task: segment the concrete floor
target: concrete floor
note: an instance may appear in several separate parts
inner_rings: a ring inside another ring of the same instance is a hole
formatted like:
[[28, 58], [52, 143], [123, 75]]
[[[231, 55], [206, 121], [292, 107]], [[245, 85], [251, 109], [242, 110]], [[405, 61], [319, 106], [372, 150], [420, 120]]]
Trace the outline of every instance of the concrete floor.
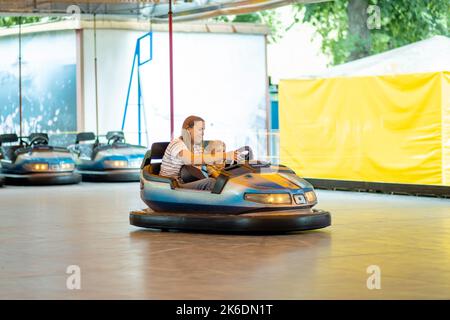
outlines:
[[[0, 190], [0, 299], [82, 299], [281, 299], [450, 299], [450, 200], [361, 193], [318, 191], [320, 207], [333, 213], [333, 226], [325, 229], [292, 235], [264, 236], [235, 236], [170, 232], [164, 233], [135, 228], [128, 224], [128, 211], [145, 207], [139, 198], [138, 183], [124, 184], [84, 184], [80, 185], [51, 187], [7, 187]], [[66, 290], [66, 267], [77, 264], [81, 269], [81, 290]], [[381, 290], [368, 290], [366, 284], [369, 274], [365, 271], [369, 265], [378, 265], [381, 271]]]

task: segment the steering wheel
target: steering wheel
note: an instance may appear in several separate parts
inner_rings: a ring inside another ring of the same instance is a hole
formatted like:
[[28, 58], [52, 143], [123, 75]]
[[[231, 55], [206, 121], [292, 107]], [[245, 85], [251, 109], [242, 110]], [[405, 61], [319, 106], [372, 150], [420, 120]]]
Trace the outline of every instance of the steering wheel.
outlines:
[[253, 160], [253, 152], [250, 146], [245, 146], [236, 150], [237, 154], [242, 153], [246, 152], [246, 153], [244, 157], [244, 161], [247, 162], [251, 160]]
[[30, 143], [25, 140], [21, 138], [19, 140], [19, 145], [21, 148], [25, 148], [30, 147]]
[[119, 134], [114, 134], [116, 135], [112, 135], [108, 140], [108, 144], [114, 144], [120, 142], [124, 142], [124, 138], [123, 136]]
[[[239, 154], [246, 152], [243, 159], [245, 163], [247, 163], [251, 160], [253, 160], [253, 152], [250, 146], [244, 146], [234, 151]], [[233, 161], [225, 166], [224, 170], [226, 171], [234, 169], [240, 166], [240, 161]]]
[[48, 145], [49, 141], [50, 140], [46, 137], [42, 135], [36, 135], [30, 140], [29, 145], [30, 146], [44, 145]]

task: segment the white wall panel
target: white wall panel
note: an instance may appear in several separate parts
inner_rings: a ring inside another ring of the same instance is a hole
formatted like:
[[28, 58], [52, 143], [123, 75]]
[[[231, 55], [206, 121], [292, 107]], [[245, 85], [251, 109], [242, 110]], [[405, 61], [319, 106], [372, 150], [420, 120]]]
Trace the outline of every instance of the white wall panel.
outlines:
[[[257, 131], [266, 132], [266, 89], [265, 40], [263, 35], [196, 33], [175, 33], [174, 41], [175, 135], [179, 134], [182, 121], [190, 114], [199, 115], [207, 121], [206, 139], [223, 139], [230, 149], [249, 143], [262, 154], [266, 154], [266, 142], [264, 134], [257, 139]], [[107, 131], [120, 129], [136, 40], [145, 33], [137, 31], [99, 29], [97, 33], [97, 38], [100, 120], [99, 125], [101, 135]], [[170, 139], [169, 120], [169, 64], [168, 33], [155, 32], [153, 44], [153, 60], [141, 67], [141, 75], [148, 135], [148, 144], [157, 141], [166, 141]], [[84, 78], [85, 130], [95, 130], [94, 61], [93, 30], [84, 29], [83, 34], [84, 42]], [[137, 142], [137, 106], [130, 105], [125, 130], [129, 141]], [[131, 103], [137, 103], [137, 87], [132, 87]], [[147, 138], [143, 135], [143, 144], [147, 144]]]

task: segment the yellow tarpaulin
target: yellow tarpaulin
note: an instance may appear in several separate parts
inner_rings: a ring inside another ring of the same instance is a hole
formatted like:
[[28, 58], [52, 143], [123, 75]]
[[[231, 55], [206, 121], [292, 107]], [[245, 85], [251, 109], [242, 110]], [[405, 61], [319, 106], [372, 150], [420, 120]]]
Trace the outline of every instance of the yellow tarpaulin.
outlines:
[[446, 72], [441, 74], [442, 78], [442, 121], [443, 131], [442, 129], [443, 137], [443, 143], [442, 147], [443, 157], [443, 185], [450, 185], [450, 72]]
[[439, 73], [414, 74], [391, 76], [350, 77], [304, 80], [282, 80], [279, 85], [280, 149], [281, 162], [295, 170], [300, 175], [311, 178], [380, 182], [444, 185], [450, 185], [450, 84], [448, 71]]

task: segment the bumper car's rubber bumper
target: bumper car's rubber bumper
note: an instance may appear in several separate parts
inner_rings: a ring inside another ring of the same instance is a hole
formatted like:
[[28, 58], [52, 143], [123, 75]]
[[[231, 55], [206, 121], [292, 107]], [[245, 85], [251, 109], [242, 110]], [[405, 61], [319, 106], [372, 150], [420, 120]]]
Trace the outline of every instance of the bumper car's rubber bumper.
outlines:
[[0, 187], [3, 187], [3, 177], [0, 176]]
[[18, 185], [53, 185], [76, 184], [81, 182], [81, 176], [77, 173], [73, 172], [71, 173], [46, 173], [24, 174], [3, 174], [5, 184]]
[[96, 182], [138, 182], [140, 179], [140, 169], [134, 170], [116, 170], [94, 171], [90, 171], [82, 170], [76, 171], [81, 174], [83, 181]]
[[256, 213], [240, 214], [236, 215], [228, 214], [170, 213], [155, 212], [150, 209], [145, 209], [141, 211], [134, 211], [130, 213], [130, 224], [139, 227], [166, 230], [198, 231], [203, 232], [236, 233], [284, 233], [317, 229], [324, 228], [331, 225], [331, 216], [329, 212], [313, 209], [290, 211], [269, 211]]

